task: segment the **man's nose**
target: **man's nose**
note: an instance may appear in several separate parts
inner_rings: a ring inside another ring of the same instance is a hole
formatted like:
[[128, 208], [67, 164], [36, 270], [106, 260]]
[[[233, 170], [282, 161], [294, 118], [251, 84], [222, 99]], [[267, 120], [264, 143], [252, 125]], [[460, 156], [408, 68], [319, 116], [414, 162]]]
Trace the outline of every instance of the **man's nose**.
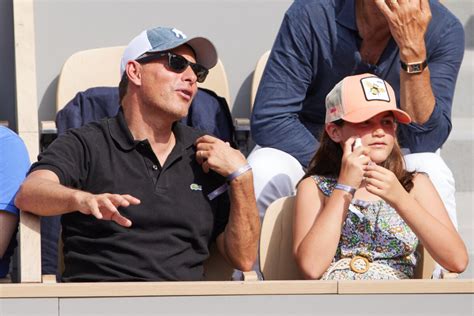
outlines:
[[197, 79], [197, 77], [193, 70], [191, 66], [188, 66], [184, 72], [182, 74], [183, 80], [189, 82], [193, 84], [196, 83]]

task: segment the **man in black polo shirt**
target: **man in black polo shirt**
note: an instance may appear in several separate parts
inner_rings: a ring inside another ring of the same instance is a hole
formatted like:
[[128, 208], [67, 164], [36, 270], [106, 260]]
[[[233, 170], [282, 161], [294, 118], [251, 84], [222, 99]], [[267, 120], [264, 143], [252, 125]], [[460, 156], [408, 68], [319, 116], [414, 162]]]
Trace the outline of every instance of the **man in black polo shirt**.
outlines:
[[143, 32], [131, 41], [124, 52], [121, 65], [122, 79], [119, 87], [122, 106], [117, 116], [73, 130], [60, 137], [39, 157], [39, 161], [33, 165], [16, 199], [16, 206], [42, 216], [62, 214], [65, 270], [62, 277], [64, 281], [142, 281], [165, 280], [201, 280], [203, 275], [203, 263], [209, 254], [209, 244], [215, 240], [220, 251], [237, 270], [251, 270], [256, 257], [259, 228], [259, 220], [253, 190], [251, 170], [242, 154], [218, 139], [176, 122], [186, 115], [197, 88], [196, 84], [204, 80], [209, 69], [217, 64], [217, 53], [211, 42], [201, 37], [189, 39], [178, 29], [157, 27]]

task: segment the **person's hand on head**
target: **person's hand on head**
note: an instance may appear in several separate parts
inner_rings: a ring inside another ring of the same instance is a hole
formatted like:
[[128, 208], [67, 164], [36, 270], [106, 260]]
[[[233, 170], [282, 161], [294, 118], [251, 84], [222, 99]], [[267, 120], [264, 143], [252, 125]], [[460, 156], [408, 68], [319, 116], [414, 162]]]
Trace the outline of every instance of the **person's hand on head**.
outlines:
[[385, 17], [388, 23], [391, 33], [399, 48], [400, 54], [400, 59], [406, 63], [422, 61], [426, 59], [426, 49], [424, 39], [426, 31], [431, 20], [431, 12], [429, 0], [418, 0], [414, 1], [404, 0], [374, 0], [376, 5]]
[[131, 205], [137, 205], [141, 203], [139, 199], [127, 194], [112, 194], [108, 193], [98, 194], [93, 194], [81, 191], [77, 191], [76, 198], [77, 210], [86, 215], [93, 215], [98, 219], [111, 220], [124, 227], [129, 227], [133, 224], [129, 219], [125, 218], [118, 210], [119, 207], [127, 207]]
[[366, 166], [370, 163], [369, 152], [370, 154], [370, 149], [364, 145], [356, 147], [358, 148], [353, 148], [354, 142], [355, 144], [356, 137], [350, 137], [344, 142], [343, 149], [343, 154], [340, 173], [338, 178], [338, 182], [355, 188], [359, 187], [363, 179]]
[[225, 177], [226, 177], [247, 163], [247, 162], [243, 154], [238, 150], [232, 148], [229, 143], [223, 141], [213, 136], [206, 135], [197, 139], [195, 143], [196, 149], [196, 158], [199, 164], [201, 164], [203, 169], [206, 173], [212, 170]]

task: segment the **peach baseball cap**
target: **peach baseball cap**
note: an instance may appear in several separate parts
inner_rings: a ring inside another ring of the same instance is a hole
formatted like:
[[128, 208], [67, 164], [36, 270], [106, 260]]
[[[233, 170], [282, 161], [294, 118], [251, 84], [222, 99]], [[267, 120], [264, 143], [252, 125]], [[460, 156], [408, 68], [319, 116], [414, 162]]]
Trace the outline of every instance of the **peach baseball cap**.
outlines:
[[341, 81], [330, 91], [326, 97], [326, 123], [332, 122], [341, 119], [353, 123], [359, 123], [367, 120], [380, 113], [387, 111], [393, 112], [396, 120], [401, 123], [406, 124], [411, 122], [410, 116], [405, 112], [397, 108], [396, 104], [396, 100], [393, 88], [384, 80], [372, 74], [365, 73], [365, 74], [350, 76], [346, 77]]

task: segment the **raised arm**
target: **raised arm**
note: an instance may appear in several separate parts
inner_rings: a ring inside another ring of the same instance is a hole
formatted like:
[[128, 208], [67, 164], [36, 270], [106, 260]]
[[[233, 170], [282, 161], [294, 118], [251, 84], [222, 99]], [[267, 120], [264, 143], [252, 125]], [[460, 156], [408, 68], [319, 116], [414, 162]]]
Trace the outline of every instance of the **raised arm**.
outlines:
[[88, 167], [90, 160], [88, 147], [82, 138], [76, 133], [71, 132], [58, 137], [46, 150], [40, 154], [38, 162], [33, 165], [29, 175], [21, 186], [15, 201], [16, 206], [23, 210], [42, 216], [57, 215], [77, 211], [87, 214], [93, 214], [97, 219], [112, 220], [123, 226], [130, 226], [131, 222], [119, 214], [117, 207], [140, 203], [139, 199], [126, 195], [119, 195], [106, 193], [97, 195], [75, 189], [81, 188], [89, 173]]
[[[330, 196], [325, 198], [312, 178], [306, 178], [298, 186], [295, 208], [293, 232], [293, 252], [301, 272], [308, 279], [319, 279], [330, 265], [336, 253], [342, 231], [342, 227], [346, 219], [350, 202], [354, 196], [346, 191], [334, 190]], [[351, 137], [345, 144], [341, 171], [338, 182], [353, 187], [358, 188], [361, 182], [364, 171], [363, 166], [368, 164], [369, 160], [368, 156], [360, 158], [362, 154], [368, 155], [366, 149], [360, 148], [352, 151], [351, 147], [355, 139]]]
[[258, 89], [251, 119], [252, 137], [257, 144], [263, 147], [272, 147], [288, 153], [294, 157], [304, 166], [308, 164], [316, 148], [317, 143], [315, 138], [301, 122], [298, 115], [302, 108], [302, 104], [315, 71], [311, 61], [315, 44], [312, 36], [311, 23], [308, 21], [312, 18], [303, 10], [301, 5], [295, 4], [287, 11], [271, 52]]
[[[243, 271], [250, 271], [256, 259], [260, 228], [260, 222], [255, 199], [253, 184], [253, 178], [251, 169], [237, 176], [237, 177], [230, 182], [230, 200], [231, 204], [230, 209], [229, 219], [225, 229], [217, 238], [217, 244], [220, 251], [227, 260], [236, 268]], [[196, 141], [197, 154], [197, 159], [205, 171], [213, 170], [223, 176], [226, 177], [240, 168], [246, 165], [246, 160], [242, 154], [217, 138], [209, 136], [203, 136]]]
[[[411, 152], [432, 152], [441, 147], [448, 137], [451, 130], [451, 113], [454, 91], [457, 77], [464, 53], [464, 32], [462, 26], [458, 20], [448, 14], [447, 10], [439, 4], [432, 4], [438, 6], [431, 25], [432, 12], [428, 0], [412, 1], [394, 1], [389, 4], [383, 0], [375, 0], [377, 5], [384, 15], [389, 25], [391, 33], [399, 48], [400, 60], [406, 64], [427, 61], [427, 66], [421, 73], [410, 73], [400, 69], [400, 107], [411, 116], [413, 123], [408, 126], [402, 126], [401, 131], [404, 135], [404, 139], [411, 139]], [[429, 25], [431, 32], [427, 32]]]
[[372, 165], [367, 167], [366, 177], [368, 191], [381, 197], [397, 210], [398, 213], [414, 232], [431, 255], [435, 261], [449, 271], [459, 273], [463, 272], [467, 266], [468, 261], [467, 250], [459, 234], [454, 227], [440, 198], [436, 190], [428, 177], [424, 174], [417, 174], [414, 179], [414, 186], [410, 193], [405, 190], [392, 172], [380, 166]]
[[53, 172], [49, 170], [38, 170], [32, 172], [26, 179], [22, 185], [15, 200], [15, 204], [19, 208], [32, 213], [43, 216], [47, 216], [58, 215], [78, 211], [84, 214], [92, 215], [99, 219], [108, 220], [113, 220], [118, 224], [127, 227], [131, 226], [131, 221], [121, 215], [116, 207], [126, 207], [139, 204], [139, 200], [129, 195], [110, 194], [106, 193], [97, 195], [67, 187], [60, 184], [58, 176]]

